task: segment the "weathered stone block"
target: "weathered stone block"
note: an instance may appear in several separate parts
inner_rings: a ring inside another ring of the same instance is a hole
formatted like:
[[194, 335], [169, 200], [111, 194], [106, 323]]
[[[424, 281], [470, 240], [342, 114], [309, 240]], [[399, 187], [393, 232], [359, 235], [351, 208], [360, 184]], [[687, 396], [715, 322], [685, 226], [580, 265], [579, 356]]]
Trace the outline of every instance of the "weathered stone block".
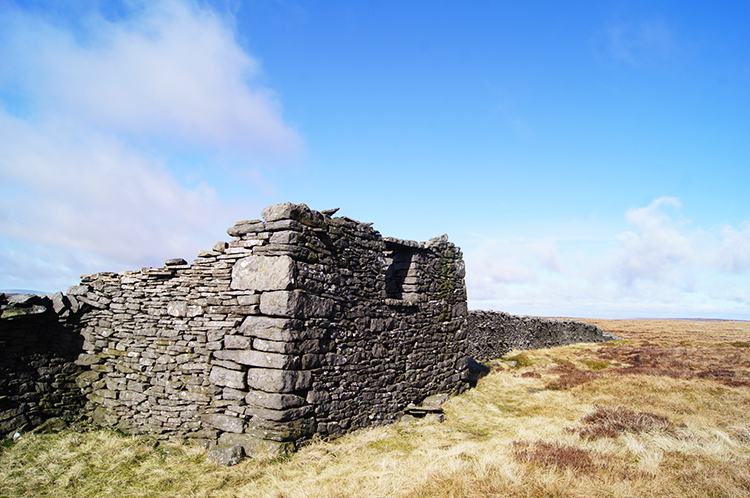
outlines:
[[292, 394], [286, 394], [268, 393], [261, 391], [251, 391], [245, 396], [245, 400], [248, 405], [252, 405], [277, 410], [282, 410], [299, 407], [306, 404], [305, 398]]
[[228, 349], [249, 349], [251, 345], [252, 339], [245, 336], [228, 335], [224, 337], [224, 347]]
[[260, 306], [261, 312], [265, 315], [299, 318], [323, 318], [332, 316], [334, 308], [334, 304], [332, 300], [315, 296], [299, 291], [274, 291], [270, 292], [264, 292], [261, 297]]
[[232, 227], [227, 230], [227, 233], [231, 236], [235, 237], [239, 237], [248, 233], [255, 233], [263, 231], [265, 226], [263, 222], [259, 220], [251, 220], [249, 221], [244, 221], [238, 222]]
[[305, 216], [310, 216], [311, 209], [304, 204], [294, 204], [290, 202], [286, 202], [275, 205], [265, 207], [261, 212], [261, 215], [266, 222], [273, 222], [281, 220], [290, 219], [296, 220]]
[[215, 428], [226, 432], [239, 433], [243, 433], [245, 424], [243, 420], [239, 418], [221, 414], [206, 414], [201, 417], [203, 423]]
[[213, 385], [228, 387], [238, 389], [245, 389], [245, 374], [240, 371], [227, 369], [217, 366], [213, 366], [209, 376], [209, 380]]
[[90, 386], [99, 379], [101, 375], [99, 372], [91, 371], [90, 370], [82, 373], [76, 377], [76, 383], [80, 389], [84, 389]]
[[236, 444], [235, 445], [219, 444], [208, 452], [206, 459], [206, 461], [226, 466], [232, 466], [241, 462], [244, 457], [244, 451], [243, 446]]
[[126, 402], [139, 403], [146, 400], [147, 396], [144, 394], [132, 391], [124, 390], [126, 391], [120, 391], [119, 399]]
[[249, 316], [244, 319], [238, 331], [244, 335], [273, 341], [286, 342], [295, 340], [305, 335], [304, 324], [298, 320], [292, 320], [284, 318], [276, 318], [261, 316]]
[[247, 406], [246, 412], [256, 417], [278, 422], [284, 422], [296, 420], [303, 418], [311, 414], [314, 409], [312, 406], [304, 406], [295, 408], [291, 408], [283, 410], [277, 410], [269, 409], [257, 406]]
[[246, 433], [263, 440], [269, 440], [282, 442], [289, 441], [295, 441], [301, 438], [312, 435], [315, 431], [316, 423], [313, 418], [306, 418], [285, 422], [277, 422], [256, 417], [252, 417], [246, 425]]
[[167, 304], [167, 312], [170, 316], [179, 317], [183, 317], [187, 315], [187, 309], [188, 305], [186, 301], [173, 301]]
[[236, 363], [255, 367], [293, 370], [299, 368], [300, 360], [298, 356], [286, 355], [281, 354], [250, 350], [224, 350], [224, 351], [215, 351], [214, 356], [219, 359], [232, 361]]
[[238, 445], [242, 447], [246, 455], [252, 457], [274, 457], [284, 455], [293, 452], [295, 448], [292, 442], [281, 442], [259, 439], [249, 434], [244, 434], [224, 433], [219, 438], [219, 445]]
[[297, 343], [291, 342], [268, 341], [263, 339], [256, 338], [252, 340], [253, 349], [260, 351], [275, 352], [285, 354], [292, 354], [298, 352]]
[[284, 370], [257, 368], [250, 368], [247, 374], [247, 384], [250, 388], [272, 393], [288, 393], [307, 389], [311, 386], [312, 380], [311, 372], [307, 371]]
[[283, 290], [292, 288], [295, 282], [296, 274], [296, 263], [288, 256], [249, 256], [236, 262], [232, 270], [231, 289], [260, 291], [271, 290]]

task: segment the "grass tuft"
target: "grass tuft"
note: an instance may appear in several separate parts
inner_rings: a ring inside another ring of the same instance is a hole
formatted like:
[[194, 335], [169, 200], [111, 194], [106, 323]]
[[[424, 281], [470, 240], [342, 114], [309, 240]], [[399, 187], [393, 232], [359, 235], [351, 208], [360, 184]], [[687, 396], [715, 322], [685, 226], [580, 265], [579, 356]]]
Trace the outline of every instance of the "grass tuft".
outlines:
[[595, 410], [587, 414], [581, 419], [582, 427], [571, 429], [571, 432], [575, 432], [585, 439], [616, 438], [624, 434], [640, 434], [648, 432], [656, 432], [674, 436], [678, 435], [677, 426], [670, 421], [668, 417], [647, 412], [639, 412], [620, 406], [615, 408], [604, 406], [597, 406]]
[[524, 441], [515, 441], [512, 443], [513, 451], [513, 456], [518, 462], [534, 464], [543, 467], [552, 467], [560, 469], [570, 469], [578, 471], [590, 473], [599, 470], [599, 466], [595, 465], [590, 450], [583, 449], [578, 447], [557, 442], [550, 443], [542, 441], [536, 441], [532, 443]]

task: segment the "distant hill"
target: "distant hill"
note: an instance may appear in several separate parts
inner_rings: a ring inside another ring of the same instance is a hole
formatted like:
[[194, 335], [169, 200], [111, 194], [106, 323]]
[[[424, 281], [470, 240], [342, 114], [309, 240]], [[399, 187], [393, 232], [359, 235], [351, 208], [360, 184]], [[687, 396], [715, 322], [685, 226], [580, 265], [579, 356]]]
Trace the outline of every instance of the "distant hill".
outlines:
[[0, 289], [0, 293], [11, 294], [26, 294], [45, 295], [49, 295], [54, 294], [54, 292], [50, 293], [50, 292], [41, 291], [37, 290], [19, 289]]

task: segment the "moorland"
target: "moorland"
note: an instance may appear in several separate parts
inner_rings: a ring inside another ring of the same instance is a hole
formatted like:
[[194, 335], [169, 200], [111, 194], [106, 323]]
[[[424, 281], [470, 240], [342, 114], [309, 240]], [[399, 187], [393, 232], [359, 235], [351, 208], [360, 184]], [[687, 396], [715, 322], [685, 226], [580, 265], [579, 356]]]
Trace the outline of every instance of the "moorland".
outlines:
[[623, 339], [600, 344], [581, 344], [530, 351], [515, 351], [488, 363], [492, 370], [474, 389], [451, 399], [443, 406], [447, 420], [404, 420], [396, 424], [360, 430], [334, 440], [310, 440], [294, 454], [273, 459], [247, 459], [235, 466], [225, 467], [206, 462], [206, 451], [196, 446], [98, 430], [23, 435], [19, 440], [4, 443], [0, 451], [0, 497], [311, 497], [590, 497], [718, 497], [750, 497], [750, 322], [669, 320], [586, 320]]

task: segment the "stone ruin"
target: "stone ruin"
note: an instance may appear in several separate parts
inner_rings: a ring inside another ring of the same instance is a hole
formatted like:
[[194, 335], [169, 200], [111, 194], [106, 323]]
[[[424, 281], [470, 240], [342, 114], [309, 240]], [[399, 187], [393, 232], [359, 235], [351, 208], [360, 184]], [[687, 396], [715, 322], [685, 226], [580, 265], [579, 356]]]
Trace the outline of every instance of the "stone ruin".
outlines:
[[468, 312], [464, 279], [465, 269], [461, 251], [444, 235], [423, 243], [380, 236], [369, 224], [334, 216], [335, 210], [317, 212], [302, 204], [283, 203], [263, 209], [263, 220], [241, 221], [227, 231], [232, 241], [216, 243], [210, 251], [201, 251], [192, 265], [181, 259], [168, 260], [163, 267], [83, 276], [80, 284], [51, 297], [0, 295], [0, 436], [38, 426], [51, 416], [71, 420], [85, 414], [98, 424], [128, 433], [197, 440], [208, 446], [215, 444], [241, 445], [247, 454], [280, 454], [293, 450], [296, 443], [315, 436], [330, 437], [360, 427], [389, 423], [430, 396], [461, 393], [477, 381], [476, 362], [498, 357], [511, 349], [606, 340], [597, 327], [579, 322], [561, 322], [489, 312]]

